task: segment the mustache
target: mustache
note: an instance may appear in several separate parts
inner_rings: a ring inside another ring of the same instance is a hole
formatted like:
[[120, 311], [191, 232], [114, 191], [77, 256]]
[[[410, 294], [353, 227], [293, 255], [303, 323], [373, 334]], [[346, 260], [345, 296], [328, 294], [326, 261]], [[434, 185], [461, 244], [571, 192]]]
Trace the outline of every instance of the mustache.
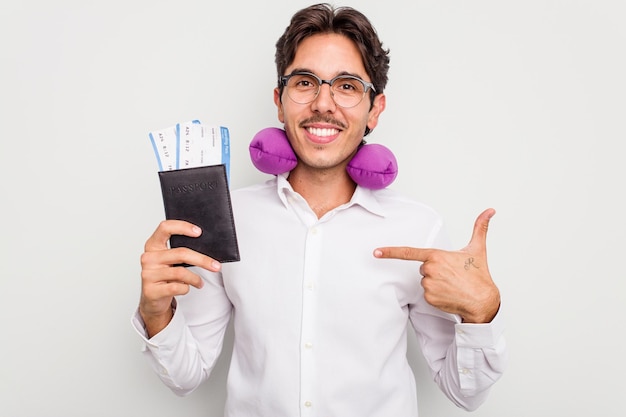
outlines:
[[343, 130], [347, 128], [345, 124], [329, 116], [317, 115], [304, 120], [299, 123], [299, 127], [302, 128], [308, 124], [321, 123], [325, 123], [334, 125]]

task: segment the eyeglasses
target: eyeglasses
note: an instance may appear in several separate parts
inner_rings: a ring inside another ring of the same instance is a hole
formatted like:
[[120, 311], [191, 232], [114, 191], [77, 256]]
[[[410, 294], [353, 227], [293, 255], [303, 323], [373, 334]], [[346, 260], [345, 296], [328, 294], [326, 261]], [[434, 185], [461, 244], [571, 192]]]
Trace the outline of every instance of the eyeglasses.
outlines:
[[286, 76], [280, 76], [279, 81], [282, 86], [286, 88], [287, 94], [291, 100], [299, 104], [307, 104], [313, 102], [319, 94], [322, 84], [327, 84], [330, 86], [331, 96], [337, 105], [344, 108], [349, 108], [357, 106], [362, 100], [368, 90], [376, 91], [372, 83], [363, 80], [355, 76], [347, 75], [340, 75], [329, 80], [324, 80], [312, 73], [306, 72], [294, 72]]

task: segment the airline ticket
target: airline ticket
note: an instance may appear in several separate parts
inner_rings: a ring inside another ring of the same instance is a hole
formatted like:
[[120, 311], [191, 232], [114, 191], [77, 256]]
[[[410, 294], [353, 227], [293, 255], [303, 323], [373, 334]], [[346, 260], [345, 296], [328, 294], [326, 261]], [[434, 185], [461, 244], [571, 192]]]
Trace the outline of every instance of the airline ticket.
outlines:
[[149, 137], [157, 159], [159, 171], [166, 171], [204, 166], [225, 164], [227, 176], [230, 180], [230, 138], [228, 128], [223, 126], [205, 126], [198, 120], [185, 121], [166, 128], [150, 132]]

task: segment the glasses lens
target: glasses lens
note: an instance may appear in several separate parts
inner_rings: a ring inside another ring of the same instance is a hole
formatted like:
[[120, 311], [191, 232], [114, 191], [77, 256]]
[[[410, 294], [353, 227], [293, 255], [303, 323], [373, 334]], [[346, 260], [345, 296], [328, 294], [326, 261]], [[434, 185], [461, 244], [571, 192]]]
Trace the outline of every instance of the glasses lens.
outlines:
[[335, 80], [332, 86], [333, 96], [336, 104], [342, 107], [353, 107], [359, 104], [365, 93], [365, 87], [359, 79], [351, 77], [340, 77]]
[[289, 97], [298, 104], [306, 104], [312, 102], [316, 97], [319, 91], [320, 85], [317, 79], [311, 75], [305, 74], [294, 74], [289, 79], [286, 86]]

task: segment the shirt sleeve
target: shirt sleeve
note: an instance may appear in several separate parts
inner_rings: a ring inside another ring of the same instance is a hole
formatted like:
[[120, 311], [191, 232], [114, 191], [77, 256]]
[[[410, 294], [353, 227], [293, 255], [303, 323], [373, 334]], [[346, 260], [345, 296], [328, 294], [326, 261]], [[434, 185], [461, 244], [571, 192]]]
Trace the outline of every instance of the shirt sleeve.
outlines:
[[500, 310], [491, 323], [479, 324], [461, 323], [460, 317], [442, 312], [430, 306], [415, 306], [411, 312], [411, 322], [416, 332], [418, 341], [435, 382], [446, 396], [458, 406], [469, 411], [475, 410], [485, 401], [492, 386], [503, 374], [507, 358], [504, 330], [504, 320]]
[[188, 294], [176, 297], [174, 315], [169, 324], [159, 333], [148, 339], [141, 317], [137, 309], [130, 320], [132, 325], [143, 342], [142, 352], [159, 378], [177, 395], [183, 396], [192, 392], [209, 377], [222, 350], [225, 332], [231, 315], [232, 306], [225, 293], [221, 274], [207, 271], [193, 266], [192, 269], [203, 278], [204, 285], [200, 290], [192, 286]]
[[[443, 312], [427, 303], [422, 294], [416, 303], [410, 306], [410, 321], [417, 335], [417, 339], [435, 382], [446, 396], [458, 406], [469, 411], [475, 410], [485, 401], [492, 386], [502, 376], [507, 360], [507, 354], [504, 333], [504, 320], [501, 306], [495, 318], [489, 323], [483, 324], [463, 323], [460, 316]], [[436, 230], [432, 237], [431, 246], [449, 250], [451, 245], [446, 233], [442, 228]]]

